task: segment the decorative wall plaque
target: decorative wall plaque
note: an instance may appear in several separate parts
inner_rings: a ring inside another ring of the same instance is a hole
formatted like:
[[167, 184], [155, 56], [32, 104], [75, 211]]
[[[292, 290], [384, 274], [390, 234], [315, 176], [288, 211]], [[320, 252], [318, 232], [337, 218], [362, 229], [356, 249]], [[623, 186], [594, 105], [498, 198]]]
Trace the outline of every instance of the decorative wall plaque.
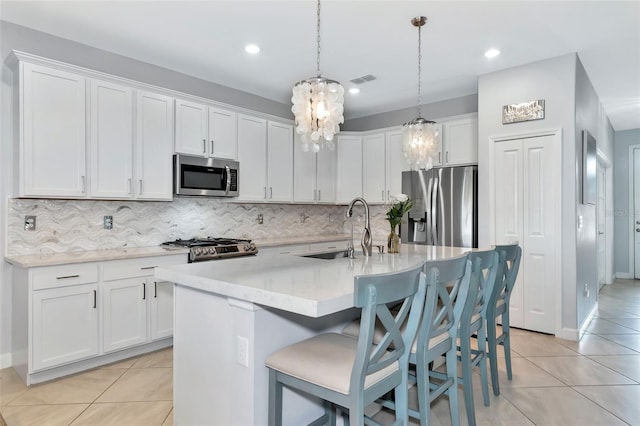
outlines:
[[517, 104], [504, 105], [502, 112], [502, 123], [506, 124], [545, 119], [545, 102], [543, 98], [539, 100], [525, 102]]

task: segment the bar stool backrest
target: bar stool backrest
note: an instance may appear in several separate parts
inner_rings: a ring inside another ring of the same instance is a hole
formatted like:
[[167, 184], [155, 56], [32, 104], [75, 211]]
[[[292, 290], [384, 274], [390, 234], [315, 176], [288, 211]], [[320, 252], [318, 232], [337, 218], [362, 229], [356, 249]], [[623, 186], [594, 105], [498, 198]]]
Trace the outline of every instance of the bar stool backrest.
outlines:
[[[408, 350], [415, 338], [424, 307], [426, 288], [426, 277], [423, 272], [423, 264], [410, 269], [392, 273], [355, 277], [355, 306], [362, 309], [357, 354], [352, 371], [351, 384], [352, 392], [363, 389], [366, 376], [383, 369], [399, 360], [406, 363], [408, 356]], [[379, 334], [381, 329], [384, 334], [379, 342], [373, 343], [377, 324]], [[400, 307], [388, 308], [401, 301]], [[407, 320], [406, 329], [400, 329]]]

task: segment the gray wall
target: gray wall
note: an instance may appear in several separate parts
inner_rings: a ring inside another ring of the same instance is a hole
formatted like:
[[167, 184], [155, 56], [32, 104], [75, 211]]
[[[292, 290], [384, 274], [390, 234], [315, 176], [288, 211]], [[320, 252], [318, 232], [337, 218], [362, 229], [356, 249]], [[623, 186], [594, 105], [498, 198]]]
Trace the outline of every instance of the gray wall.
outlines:
[[[564, 329], [577, 329], [576, 294], [576, 188], [575, 107], [575, 72], [577, 59], [575, 53], [479, 76], [478, 118], [479, 124], [479, 145], [478, 149], [479, 171], [479, 246], [487, 246], [490, 242], [490, 234], [489, 199], [489, 138], [514, 134], [562, 129], [562, 177], [561, 230], [562, 252], [558, 259], [561, 268], [562, 288], [561, 324]], [[502, 126], [501, 111], [503, 105], [532, 100], [545, 98], [545, 119]]]
[[640, 145], [640, 129], [634, 129], [623, 131], [615, 132], [615, 152], [614, 163], [615, 163], [613, 183], [614, 189], [614, 238], [615, 242], [614, 249], [614, 269], [615, 273], [627, 278], [635, 272], [630, 268], [630, 262], [633, 255], [629, 250], [629, 239], [631, 231], [629, 227], [629, 216], [631, 213], [629, 202], [629, 185], [630, 181], [629, 154], [629, 147], [633, 145]]
[[[341, 129], [345, 131], [366, 131], [389, 127], [397, 126], [416, 118], [417, 112], [417, 106], [407, 108], [348, 120], [347, 119]], [[462, 97], [455, 98], [427, 104], [421, 106], [421, 112], [423, 117], [434, 121], [441, 118], [470, 113], [474, 113], [478, 111], [478, 98], [477, 94], [473, 94]]]
[[[605, 141], [601, 140], [605, 132], [600, 132], [599, 119], [599, 110], [600, 104], [596, 93], [579, 59], [576, 62], [575, 111], [575, 150], [578, 161], [576, 178], [577, 215], [583, 217], [583, 226], [576, 229], [576, 281], [577, 323], [579, 328], [595, 305], [597, 298], [598, 287], [597, 278], [597, 230], [596, 205], [586, 205], [581, 203], [582, 179], [582, 130], [588, 130], [594, 138], [599, 139], [600, 147], [607, 147], [601, 150], [604, 156], [605, 149], [609, 150]], [[583, 292], [585, 283], [589, 290], [589, 298]]]

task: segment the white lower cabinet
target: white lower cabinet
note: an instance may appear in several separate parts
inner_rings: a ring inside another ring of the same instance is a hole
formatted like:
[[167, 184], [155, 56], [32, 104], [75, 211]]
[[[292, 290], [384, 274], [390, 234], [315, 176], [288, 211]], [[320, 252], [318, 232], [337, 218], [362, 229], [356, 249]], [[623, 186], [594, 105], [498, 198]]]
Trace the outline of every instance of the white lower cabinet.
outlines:
[[102, 289], [103, 339], [103, 351], [108, 352], [122, 349], [134, 345], [140, 344], [147, 341], [147, 301], [146, 280], [132, 278], [104, 283]]
[[187, 263], [187, 254], [172, 254], [163, 256], [40, 267], [13, 269], [12, 335], [14, 368], [27, 384], [31, 384], [76, 372], [120, 359], [168, 346], [173, 333], [173, 283], [154, 280], [154, 267]]
[[98, 283], [35, 291], [32, 298], [32, 369], [36, 371], [98, 355], [98, 320], [97, 297]]
[[153, 295], [148, 296], [149, 304], [150, 319], [149, 323], [150, 329], [150, 339], [155, 340], [173, 336], [173, 301], [174, 283], [165, 281], [157, 281], [149, 279], [148, 285], [153, 284], [147, 288], [153, 291]]

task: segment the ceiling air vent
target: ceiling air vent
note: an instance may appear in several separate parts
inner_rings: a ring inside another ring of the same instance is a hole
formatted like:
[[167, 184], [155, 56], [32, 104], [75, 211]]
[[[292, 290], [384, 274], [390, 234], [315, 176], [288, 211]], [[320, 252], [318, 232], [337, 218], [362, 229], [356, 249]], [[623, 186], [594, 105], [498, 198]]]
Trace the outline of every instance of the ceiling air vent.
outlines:
[[350, 82], [354, 83], [355, 84], [362, 84], [367, 82], [372, 81], [376, 79], [376, 77], [370, 74], [350, 80]]

